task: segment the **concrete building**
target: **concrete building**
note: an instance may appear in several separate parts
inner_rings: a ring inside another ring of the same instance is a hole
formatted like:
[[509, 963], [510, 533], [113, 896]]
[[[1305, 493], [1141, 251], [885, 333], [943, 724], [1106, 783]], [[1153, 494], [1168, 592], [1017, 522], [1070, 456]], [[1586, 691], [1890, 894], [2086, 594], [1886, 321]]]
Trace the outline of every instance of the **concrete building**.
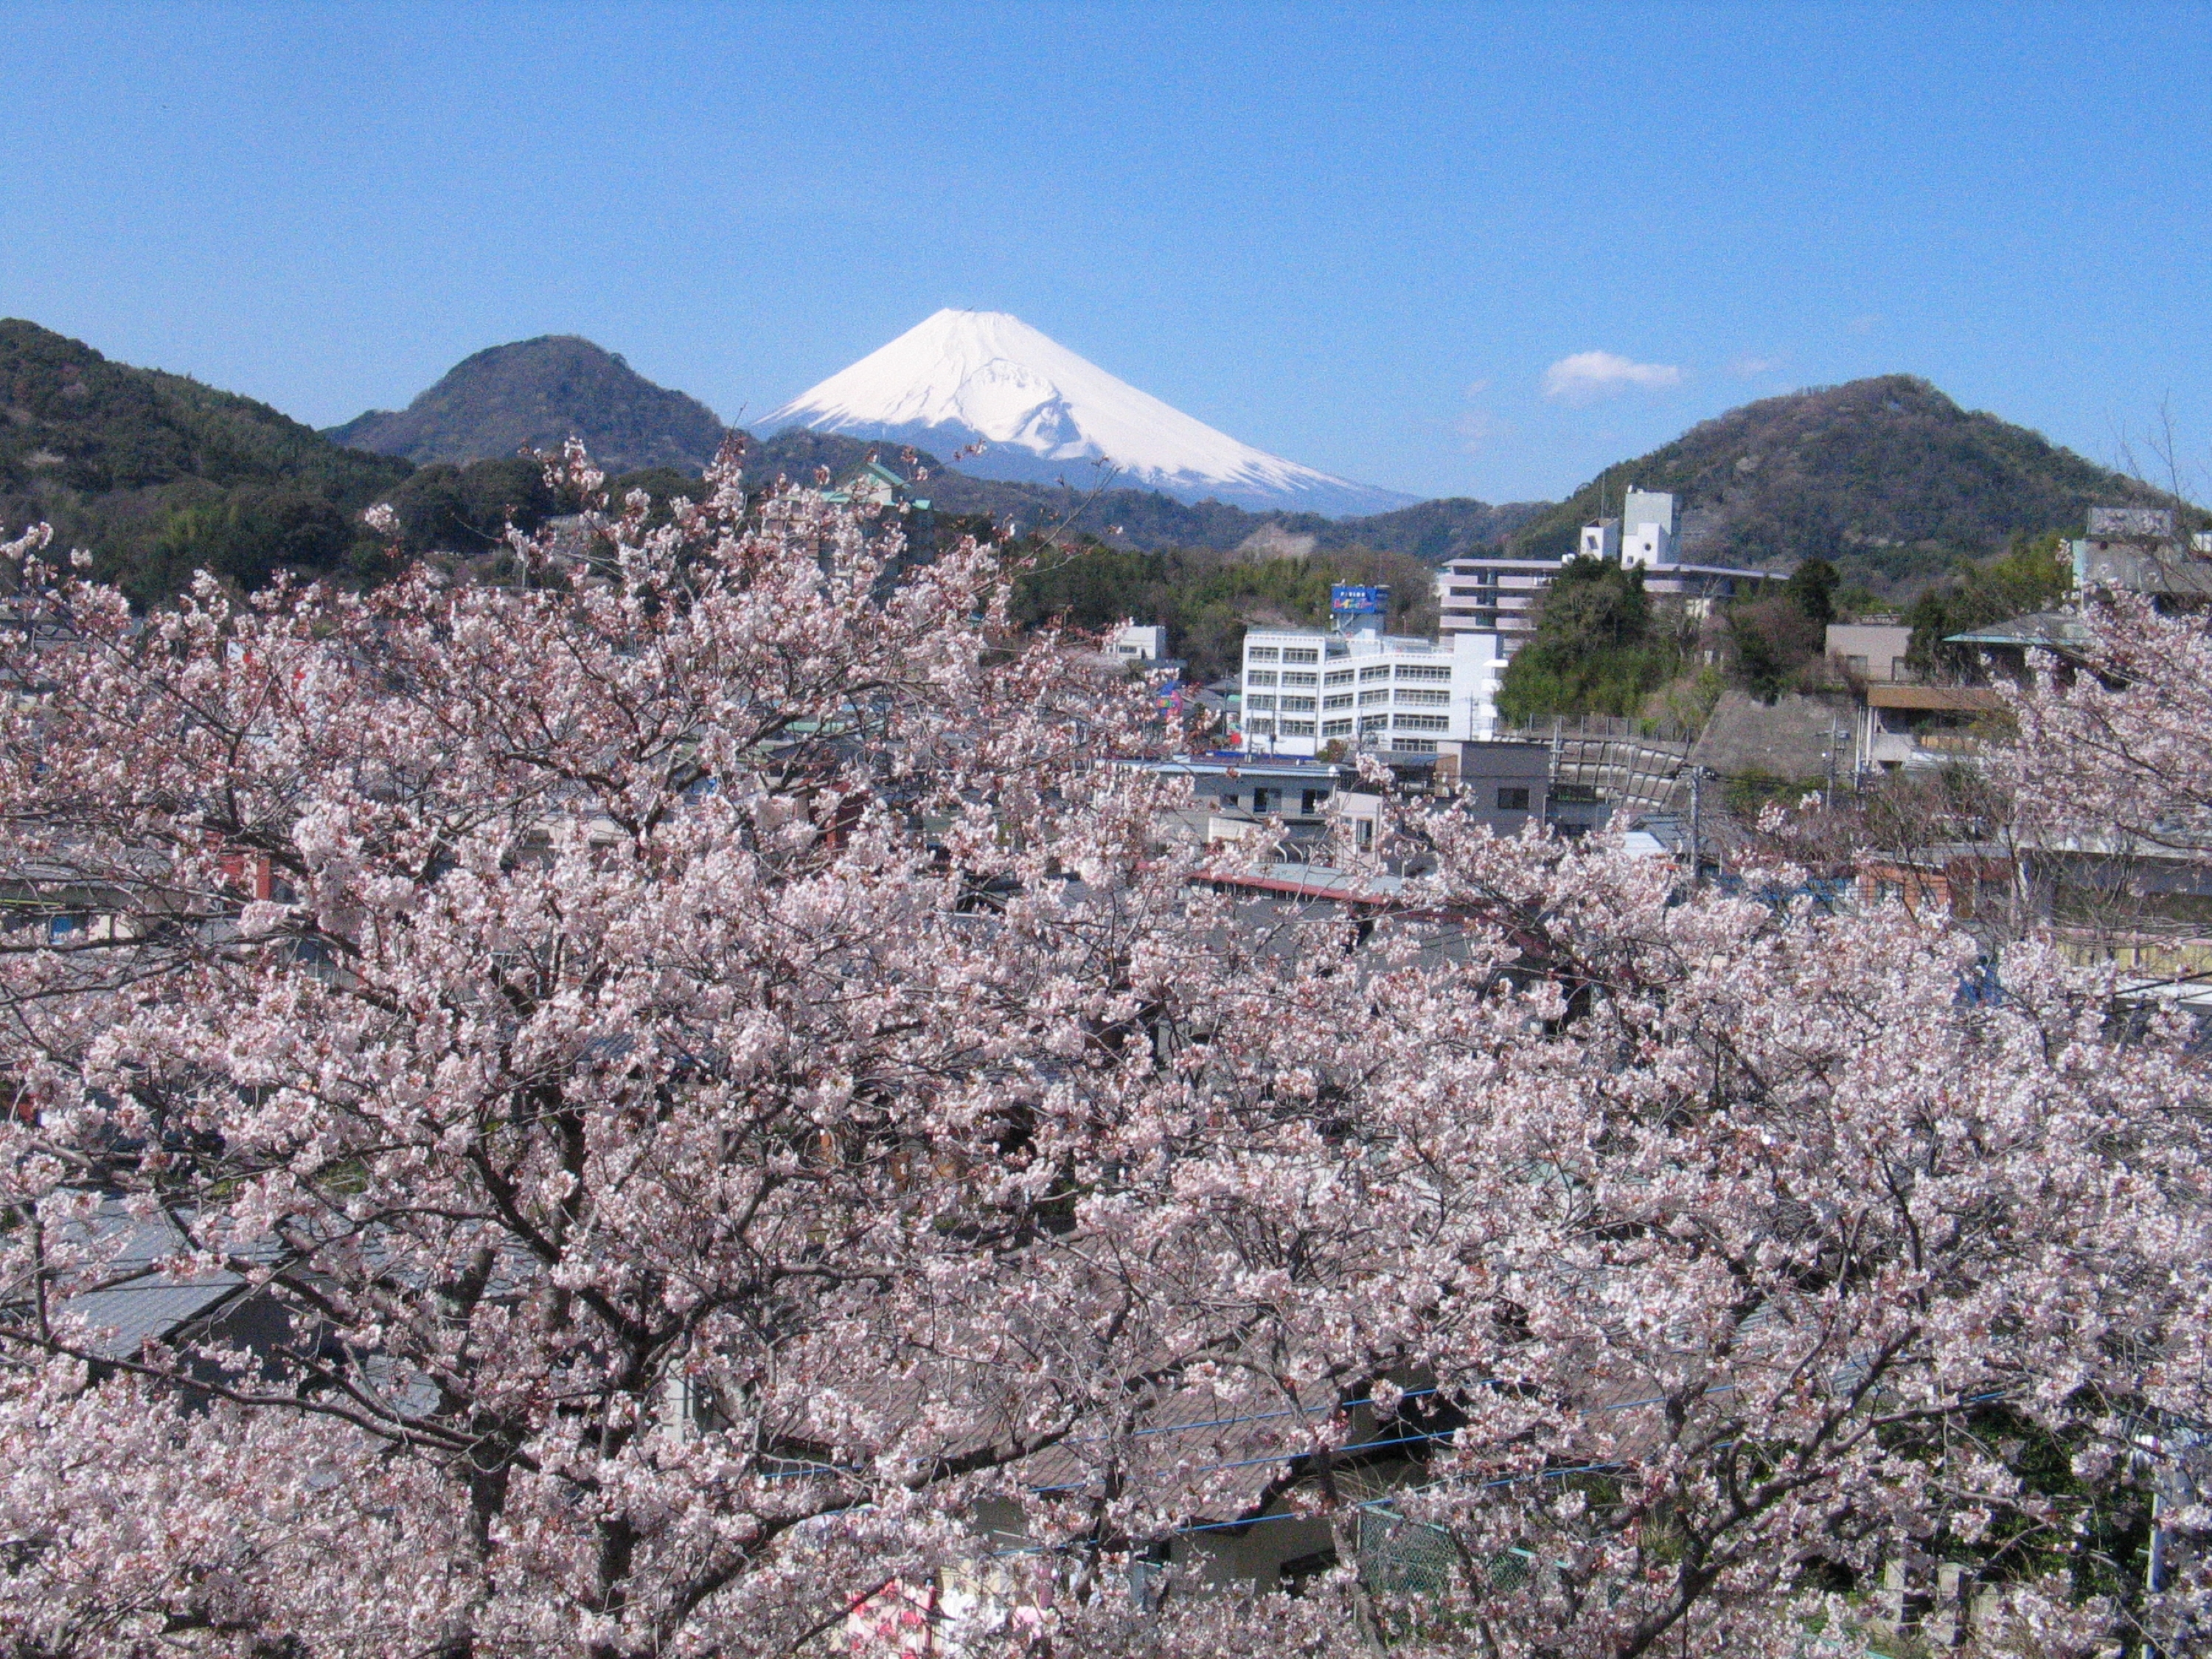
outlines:
[[2068, 544], [2076, 588], [2106, 587], [2131, 591], [2163, 601], [2179, 600], [2195, 604], [2212, 598], [2212, 542], [2203, 532], [2184, 540], [2173, 510], [2140, 507], [2092, 507], [2087, 514], [2087, 536]]
[[[1441, 568], [1436, 579], [1441, 632], [1447, 640], [1471, 632], [1497, 635], [1501, 655], [1507, 659], [1534, 634], [1535, 606], [1559, 569], [1559, 561], [1549, 558], [1468, 556], [1452, 560]], [[1601, 541], [1599, 556], [1618, 556], [1618, 526], [1613, 526], [1610, 541]], [[1589, 526], [1583, 532], [1586, 539], [1602, 526]]]
[[1675, 496], [1670, 493], [1644, 491], [1632, 488], [1625, 495], [1620, 524], [1619, 558], [1623, 565], [1650, 569], [1675, 564], [1679, 521]]
[[1906, 660], [1911, 634], [1911, 628], [1893, 623], [1838, 623], [1826, 626], [1824, 653], [1853, 678], [1875, 684], [1904, 683], [1914, 678]]
[[1497, 728], [1496, 694], [1506, 661], [1498, 633], [1484, 630], [1459, 633], [1437, 641], [1364, 631], [1352, 634], [1300, 630], [1255, 630], [1245, 635], [1240, 703], [1245, 747], [1249, 753], [1312, 757], [1328, 744], [1434, 754], [1441, 742], [1488, 738]]
[[1551, 805], [1552, 746], [1538, 741], [1509, 739], [1448, 744], [1439, 751], [1436, 782], [1440, 789], [1457, 788], [1462, 811], [1486, 824], [1500, 836], [1517, 835], [1531, 820], [1544, 823]]
[[1165, 659], [1167, 653], [1166, 629], [1162, 625], [1139, 625], [1132, 620], [1108, 637], [1104, 646], [1108, 654], [1122, 662], [1157, 662]]

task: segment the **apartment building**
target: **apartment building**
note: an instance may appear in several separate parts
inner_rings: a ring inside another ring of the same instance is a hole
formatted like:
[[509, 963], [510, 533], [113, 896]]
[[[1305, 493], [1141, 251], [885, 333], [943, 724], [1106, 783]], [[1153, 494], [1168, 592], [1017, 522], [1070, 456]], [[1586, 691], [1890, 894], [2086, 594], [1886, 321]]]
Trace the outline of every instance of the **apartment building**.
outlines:
[[1496, 693], [1506, 661], [1496, 632], [1468, 631], [1437, 641], [1363, 631], [1272, 630], [1254, 630], [1245, 635], [1240, 702], [1246, 751], [1310, 757], [1333, 741], [1352, 746], [1434, 754], [1440, 742], [1489, 738], [1497, 729]]
[[[1778, 575], [1765, 571], [1685, 562], [1681, 558], [1679, 507], [1674, 494], [1632, 489], [1626, 492], [1620, 518], [1604, 518], [1582, 527], [1574, 556], [1600, 559], [1644, 570], [1647, 593], [1681, 602], [1696, 613], [1751, 591]], [[1470, 556], [1449, 561], [1435, 579], [1443, 632], [1447, 637], [1469, 632], [1495, 632], [1507, 659], [1534, 634], [1537, 604], [1564, 562], [1553, 559]]]

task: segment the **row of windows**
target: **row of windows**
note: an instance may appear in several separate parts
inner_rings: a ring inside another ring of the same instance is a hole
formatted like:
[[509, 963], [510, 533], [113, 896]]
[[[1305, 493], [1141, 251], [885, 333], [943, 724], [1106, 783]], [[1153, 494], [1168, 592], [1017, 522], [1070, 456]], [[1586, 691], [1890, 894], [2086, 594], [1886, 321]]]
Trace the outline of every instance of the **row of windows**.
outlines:
[[[1273, 669], [1253, 668], [1246, 672], [1247, 681], [1253, 685], [1290, 685], [1310, 686], [1316, 684], [1317, 674], [1309, 671], [1285, 670], [1279, 673]], [[1401, 681], [1449, 683], [1453, 673], [1450, 666], [1444, 665], [1396, 665], [1396, 678]], [[1363, 684], [1389, 679], [1392, 671], [1389, 665], [1367, 666], [1358, 671], [1357, 679]], [[1333, 686], [1354, 684], [1353, 670], [1332, 670], [1319, 678], [1320, 683]]]
[[[1449, 717], [1400, 714], [1394, 717], [1383, 714], [1361, 715], [1357, 721], [1358, 732], [1363, 736], [1387, 732], [1394, 728], [1401, 732], [1441, 732], [1449, 730]], [[1313, 736], [1315, 729], [1314, 720], [1285, 718], [1278, 721], [1265, 718], [1248, 719], [1245, 728], [1249, 737], [1258, 738], [1279, 734], [1284, 736]], [[1323, 735], [1345, 736], [1352, 733], [1353, 722], [1348, 716], [1328, 720], [1323, 726]]]
[[1349, 708], [1353, 705], [1353, 695], [1348, 692], [1327, 696], [1322, 700], [1322, 708], [1327, 709]]
[[1437, 707], [1448, 706], [1451, 694], [1443, 690], [1409, 690], [1400, 689], [1396, 694], [1398, 701], [1402, 704]]

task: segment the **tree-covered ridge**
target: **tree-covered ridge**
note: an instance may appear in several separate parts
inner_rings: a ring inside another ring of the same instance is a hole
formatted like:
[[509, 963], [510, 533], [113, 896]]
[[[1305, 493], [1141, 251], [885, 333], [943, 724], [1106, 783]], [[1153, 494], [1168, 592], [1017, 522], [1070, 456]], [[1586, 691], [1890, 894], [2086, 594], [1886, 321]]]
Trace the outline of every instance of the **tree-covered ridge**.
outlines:
[[1965, 410], [1926, 380], [1897, 374], [1762, 399], [1698, 424], [1667, 446], [1613, 466], [1515, 532], [1516, 550], [1531, 555], [1563, 555], [1572, 548], [1578, 526], [1618, 510], [1627, 487], [1676, 492], [1685, 510], [1684, 538], [1692, 556], [1713, 562], [1771, 567], [1819, 556], [1833, 563], [1846, 580], [1888, 594], [1923, 586], [1964, 555], [1985, 556], [2004, 548], [2015, 535], [2080, 531], [2089, 505], [2159, 500], [2156, 491], [1990, 414]]
[[462, 361], [400, 412], [372, 410], [329, 431], [333, 440], [425, 464], [512, 457], [524, 450], [556, 450], [570, 437], [581, 438], [604, 465], [617, 472], [666, 465], [696, 472], [712, 459], [726, 431], [713, 411], [689, 395], [659, 386], [634, 371], [623, 358], [580, 337], [560, 334], [489, 347]]
[[394, 489], [411, 471], [406, 462], [344, 448], [268, 405], [173, 374], [112, 362], [86, 344], [18, 319], [0, 322], [0, 525], [13, 532], [36, 520], [51, 521], [64, 542], [91, 550], [97, 571], [146, 604], [174, 591], [197, 567], [256, 586], [279, 568], [370, 574], [380, 550], [356, 520], [360, 509]]

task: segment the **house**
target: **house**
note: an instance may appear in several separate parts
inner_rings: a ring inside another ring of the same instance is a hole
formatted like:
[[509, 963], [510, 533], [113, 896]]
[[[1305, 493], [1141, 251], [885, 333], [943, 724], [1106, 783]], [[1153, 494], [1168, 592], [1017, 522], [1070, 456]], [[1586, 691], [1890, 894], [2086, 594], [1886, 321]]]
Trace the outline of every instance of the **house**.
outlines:
[[1978, 763], [1984, 750], [1984, 729], [1990, 718], [2002, 714], [2003, 703], [1996, 690], [1979, 686], [1934, 686], [1902, 684], [1871, 684], [1865, 686], [1855, 719], [1853, 775], [1875, 772]]
[[911, 482], [872, 458], [837, 483], [834, 489], [823, 492], [823, 499], [829, 502], [870, 507], [881, 510], [927, 512], [931, 507], [930, 500], [915, 497]]

